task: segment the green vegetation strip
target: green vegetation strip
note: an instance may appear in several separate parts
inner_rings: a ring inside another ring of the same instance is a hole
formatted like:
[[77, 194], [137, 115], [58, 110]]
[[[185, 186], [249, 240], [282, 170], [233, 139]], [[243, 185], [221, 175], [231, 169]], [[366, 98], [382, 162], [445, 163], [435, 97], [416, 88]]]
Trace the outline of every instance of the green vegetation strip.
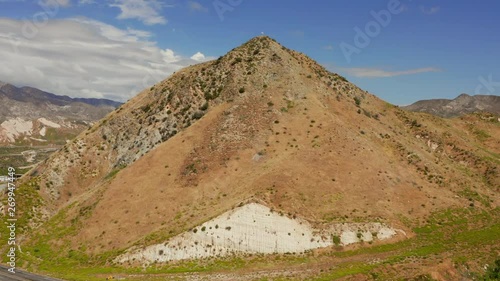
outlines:
[[[113, 265], [112, 260], [123, 251], [108, 252], [98, 256], [88, 256], [83, 248], [71, 250], [66, 238], [71, 236], [82, 226], [76, 219], [67, 224], [66, 212], [61, 212], [44, 226], [45, 229], [51, 229], [50, 233], [33, 237], [32, 242], [23, 249], [22, 261], [32, 270], [49, 273], [66, 280], [83, 281], [101, 280], [106, 275], [137, 275], [138, 280], [143, 280], [146, 274], [151, 281], [163, 274], [226, 272], [226, 271], [284, 268], [305, 264], [313, 265], [334, 261], [331, 268], [310, 280], [331, 280], [355, 274], [370, 274], [374, 276], [377, 269], [386, 265], [404, 264], [407, 259], [435, 257], [444, 253], [456, 254], [463, 261], [473, 261], [482, 253], [474, 254], [477, 249], [484, 249], [499, 244], [500, 236], [499, 209], [485, 211], [473, 208], [441, 211], [430, 217], [426, 225], [414, 226], [416, 237], [391, 244], [386, 244], [349, 251], [337, 251], [333, 250], [314, 256], [309, 253], [302, 255], [274, 255], [270, 256], [258, 255], [247, 257], [230, 257], [223, 259], [207, 259], [196, 261], [181, 261], [164, 265], [155, 265], [145, 268], [125, 268]], [[495, 257], [492, 252], [489, 256], [479, 256], [485, 262], [493, 264]], [[370, 264], [362, 261], [377, 256], [382, 260], [378, 263]], [[51, 241], [64, 241], [56, 247]], [[136, 280], [131, 277], [126, 280]]]

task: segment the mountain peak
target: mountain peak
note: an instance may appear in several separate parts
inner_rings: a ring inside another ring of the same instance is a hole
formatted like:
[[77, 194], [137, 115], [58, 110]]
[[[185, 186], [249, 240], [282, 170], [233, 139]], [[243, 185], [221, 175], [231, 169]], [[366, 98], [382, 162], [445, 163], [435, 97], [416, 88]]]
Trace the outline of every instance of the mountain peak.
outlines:
[[221, 71], [236, 80], [242, 80], [255, 84], [259, 84], [259, 88], [268, 81], [270, 76], [275, 77], [271, 80], [278, 80], [283, 79], [288, 81], [292, 81], [302, 75], [320, 78], [325, 77], [336, 78], [346, 82], [347, 81], [336, 74], [331, 73], [315, 61], [304, 54], [287, 48], [272, 38], [266, 35], [260, 35], [251, 39], [239, 46], [205, 67], [208, 72], [216, 73]]
[[261, 42], [274, 43], [280, 45], [282, 45], [275, 40], [276, 39], [269, 37], [271, 36], [263, 35], [258, 35], [260, 36], [256, 36], [247, 41], [247, 43], [256, 42]]
[[247, 41], [241, 45], [231, 50], [226, 56], [231, 54], [235, 52], [245, 52], [251, 55], [256, 55], [260, 53], [260, 52], [265, 53], [268, 51], [276, 50], [282, 48], [282, 45], [278, 43], [275, 39], [265, 35], [260, 35], [255, 37], [254, 37]]
[[466, 98], [470, 98], [471, 96], [465, 93], [463, 93], [459, 95], [456, 99], [457, 100]]
[[[73, 189], [72, 194], [76, 195], [84, 190], [84, 186], [88, 186], [96, 183], [113, 169], [119, 169], [128, 166], [161, 144], [192, 125], [215, 108], [222, 106], [231, 106], [235, 116], [245, 116], [232, 121], [213, 138], [218, 147], [224, 147], [223, 152], [227, 154], [237, 147], [253, 146], [256, 138], [263, 137], [278, 116], [289, 110], [312, 94], [310, 88], [322, 93], [313, 95], [329, 96], [334, 95], [337, 102], [342, 101], [354, 108], [353, 96], [369, 99], [368, 95], [338, 75], [330, 72], [304, 54], [286, 48], [268, 36], [257, 36], [237, 47], [218, 59], [191, 66], [177, 72], [168, 78], [146, 89], [92, 128], [78, 140], [90, 147], [100, 147], [109, 151], [110, 155], [91, 149], [87, 152], [89, 158], [94, 158], [91, 165], [83, 163], [81, 158], [68, 160], [63, 160], [90, 166], [102, 172], [93, 176], [85, 174], [86, 182], [80, 181]], [[54, 190], [68, 188], [63, 178], [77, 172], [68, 167], [60, 176], [61, 180], [51, 185], [49, 193], [54, 194], [50, 201], [57, 205], [67, 199]], [[50, 181], [43, 170], [50, 171], [57, 165], [58, 161], [54, 160], [37, 167], [44, 180]], [[75, 151], [79, 148], [72, 143], [66, 151]], [[222, 119], [226, 119], [228, 115], [223, 115]], [[228, 129], [228, 133], [221, 132]]]

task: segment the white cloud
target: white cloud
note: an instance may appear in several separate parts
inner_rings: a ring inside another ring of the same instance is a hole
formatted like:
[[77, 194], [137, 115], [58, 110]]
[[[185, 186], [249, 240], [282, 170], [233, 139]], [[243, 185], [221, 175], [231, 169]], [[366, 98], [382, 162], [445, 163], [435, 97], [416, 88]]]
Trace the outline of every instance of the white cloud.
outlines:
[[325, 50], [331, 51], [335, 48], [331, 45], [325, 45], [327, 46], [323, 46], [324, 51]]
[[160, 2], [156, 0], [115, 0], [113, 4], [110, 4], [111, 7], [118, 7], [121, 11], [117, 18], [120, 19], [136, 19], [142, 21], [145, 25], [165, 24], [168, 22], [163, 16], [159, 15], [159, 13], [165, 5]]
[[162, 55], [162, 60], [167, 63], [172, 63], [177, 61], [180, 60], [180, 57], [176, 55], [175, 54], [171, 49], [167, 49], [165, 50], [161, 50], [160, 52]]
[[79, 0], [78, 3], [78, 5], [82, 6], [83, 5], [88, 5], [97, 3], [94, 1], [96, 0]]
[[439, 12], [440, 8], [440, 6], [435, 6], [428, 8], [427, 8], [423, 6], [421, 6], [420, 9], [423, 13], [427, 15], [431, 15]]
[[198, 2], [194, 1], [190, 1], [188, 2], [189, 8], [192, 11], [208, 12], [208, 8], [204, 7], [203, 5]]
[[58, 7], [69, 7], [71, 3], [71, 1], [69, 0], [39, 0], [37, 3], [41, 6], [49, 7], [53, 7], [57, 6]]
[[432, 72], [438, 72], [442, 70], [432, 67], [427, 67], [425, 68], [421, 68], [399, 71], [389, 71], [381, 69], [371, 68], [340, 68], [344, 71], [351, 75], [356, 77], [371, 78], [392, 77], [404, 75], [408, 75], [421, 73]]
[[293, 30], [291, 32], [290, 30], [290, 34], [293, 36], [298, 37], [303, 37], [305, 36], [305, 32], [302, 30]]
[[205, 55], [203, 53], [199, 52], [198, 52], [189, 58], [193, 59], [191, 60], [200, 61], [205, 61], [206, 59]]
[[97, 21], [85, 18], [78, 18], [48, 21], [44, 26], [39, 28], [35, 36], [28, 38], [22, 35], [24, 21], [0, 18], [0, 56], [2, 60], [2, 66], [0, 70], [0, 81], [8, 82], [19, 86], [28, 85], [57, 94], [78, 97], [108, 98], [123, 101], [127, 100], [142, 90], [164, 79], [172, 73], [183, 67], [197, 63], [201, 60], [213, 59], [196, 54], [193, 59], [184, 57], [170, 49], [162, 49], [154, 42], [149, 40], [151, 34], [145, 31], [130, 29], [122, 29]]
[[138, 30], [130, 28], [127, 28], [127, 32], [131, 35], [138, 36], [136, 37], [148, 38], [152, 36], [152, 34], [150, 32], [146, 31]]

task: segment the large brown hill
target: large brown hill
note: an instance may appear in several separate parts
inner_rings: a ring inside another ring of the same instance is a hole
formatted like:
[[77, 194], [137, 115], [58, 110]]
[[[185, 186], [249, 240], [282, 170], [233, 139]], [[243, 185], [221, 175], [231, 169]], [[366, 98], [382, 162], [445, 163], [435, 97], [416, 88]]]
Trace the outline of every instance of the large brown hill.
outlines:
[[[35, 233], [49, 234], [45, 245], [57, 248], [62, 256], [77, 252], [90, 256], [116, 256], [118, 252], [132, 247], [154, 244], [186, 231], [246, 201], [259, 202], [292, 217], [304, 218], [319, 228], [327, 222], [383, 222], [405, 230], [410, 238], [413, 234], [407, 222], [424, 223], [431, 213], [449, 208], [469, 208], [472, 199], [475, 208], [490, 210], [498, 207], [500, 128], [497, 116], [475, 114], [452, 120], [404, 111], [357, 87], [338, 74], [331, 73], [305, 55], [285, 48], [269, 37], [258, 36], [216, 60], [186, 68], [139, 94], [85, 132], [23, 178], [23, 191], [31, 196], [22, 204], [38, 204], [35, 208], [21, 208]], [[55, 224], [69, 230], [52, 232], [45, 226]], [[32, 233], [27, 239], [40, 243]]]

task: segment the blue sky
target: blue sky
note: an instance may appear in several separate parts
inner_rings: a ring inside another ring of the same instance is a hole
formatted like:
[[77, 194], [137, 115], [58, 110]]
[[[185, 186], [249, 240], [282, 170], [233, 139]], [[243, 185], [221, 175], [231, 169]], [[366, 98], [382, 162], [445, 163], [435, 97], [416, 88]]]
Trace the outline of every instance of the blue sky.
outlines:
[[[181, 67], [220, 56], [253, 37], [263, 33], [272, 37], [285, 46], [305, 53], [332, 71], [340, 73], [359, 86], [394, 104], [408, 104], [420, 99], [439, 98], [453, 98], [462, 93], [500, 95], [500, 32], [499, 1], [381, 0], [360, 1], [238, 0], [215, 0], [203, 1], [159, 0], [155, 1], [137, 0], [44, 0], [40, 1], [0, 0], [0, 56], [8, 58], [0, 72], [0, 80], [18, 85], [30, 85], [59, 94], [74, 96], [105, 97], [124, 101], [142, 89], [164, 78]], [[364, 37], [370, 41], [355, 40]]]

